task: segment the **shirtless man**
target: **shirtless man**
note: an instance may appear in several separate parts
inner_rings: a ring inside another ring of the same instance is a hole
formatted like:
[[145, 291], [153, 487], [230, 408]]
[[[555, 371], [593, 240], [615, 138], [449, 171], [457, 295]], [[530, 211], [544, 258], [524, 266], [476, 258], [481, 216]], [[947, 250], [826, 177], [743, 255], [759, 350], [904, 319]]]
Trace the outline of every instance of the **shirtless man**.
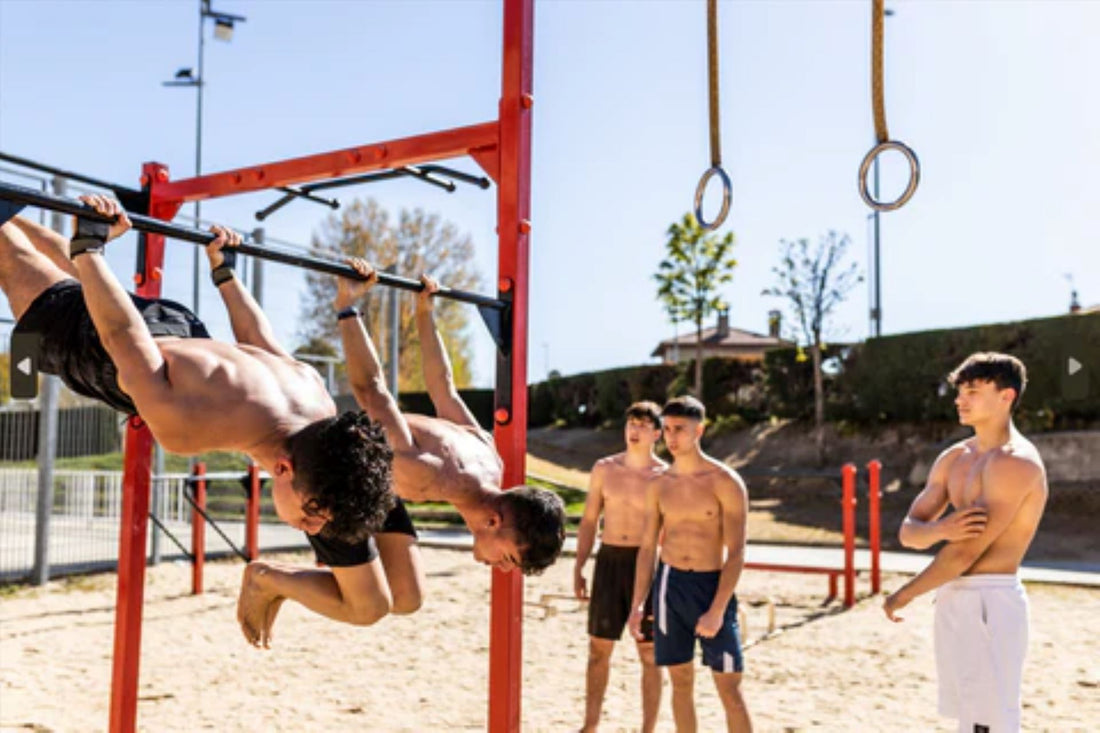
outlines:
[[[538, 574], [555, 561], [563, 545], [565, 516], [563, 504], [554, 492], [524, 487], [501, 491], [502, 463], [490, 434], [482, 430], [454, 387], [450, 364], [434, 322], [432, 296], [439, 286], [431, 277], [421, 276], [426, 288], [418, 296], [416, 318], [421, 345], [425, 380], [437, 417], [401, 413], [393, 396], [388, 392], [378, 357], [355, 304], [377, 283], [377, 272], [363, 259], [350, 259], [349, 264], [367, 280], [338, 279], [338, 293], [335, 302], [352, 391], [359, 405], [382, 426], [393, 452], [393, 489], [402, 499], [414, 501], [446, 501], [454, 505], [473, 534], [475, 560], [508, 571], [518, 567], [525, 575]], [[283, 571], [269, 563], [254, 563], [246, 569], [245, 588], [256, 617], [264, 621], [262, 636], [269, 635], [282, 595], [278, 586]], [[361, 542], [313, 543], [320, 560], [332, 565], [355, 561], [364, 550]], [[423, 578], [417, 559], [407, 568], [398, 568], [398, 577]], [[303, 516], [304, 508], [292, 510]]]
[[[978, 353], [969, 356], [948, 378], [958, 391], [956, 402], [961, 424], [974, 428], [974, 436], [945, 450], [935, 462], [925, 488], [914, 500], [899, 532], [902, 545], [922, 549], [947, 539], [929, 566], [884, 601], [884, 612], [892, 621], [901, 621], [899, 611], [922, 594], [936, 589], [935, 638], [940, 714], [958, 719], [960, 732], [1016, 731], [1020, 730], [1020, 686], [1028, 636], [1028, 601], [1016, 573], [1039, 525], [1048, 493], [1044, 467], [1037, 449], [1017, 431], [1010, 417], [1026, 387], [1026, 368], [1017, 358], [1005, 354]], [[954, 513], [942, 517], [949, 504]]]
[[[116, 201], [98, 195], [81, 198], [103, 215], [118, 216], [113, 226], [78, 219], [72, 244], [56, 233], [18, 216], [0, 226], [0, 284], [18, 321], [15, 331], [39, 334], [39, 371], [58, 374], [74, 391], [97, 398], [126, 414], [139, 414], [165, 449], [188, 455], [216, 449], [246, 453], [272, 476], [272, 492], [277, 512], [284, 521], [309, 533], [357, 539], [383, 525], [396, 501], [391, 489], [392, 454], [379, 427], [360, 414], [339, 415], [315, 369], [292, 358], [275, 339], [269, 321], [226, 263], [223, 248], [238, 245], [240, 236], [215, 226], [216, 238], [206, 249], [215, 282], [228, 310], [237, 345], [212, 340], [201, 322], [182, 305], [166, 300], [151, 300], [127, 294], [111, 272], [102, 253], [103, 245], [128, 230], [131, 223]], [[389, 611], [392, 600], [377, 560], [343, 577], [328, 572], [291, 579], [280, 592], [319, 613], [349, 623], [372, 623]], [[246, 605], [237, 612], [247, 639], [254, 644], [267, 643], [257, 632], [261, 628]]]
[[[733, 470], [702, 452], [699, 443], [704, 431], [704, 406], [692, 396], [670, 400], [663, 408], [664, 439], [674, 461], [670, 469], [653, 480], [647, 488], [644, 527], [638, 559], [629, 627], [636, 639], [640, 639], [645, 599], [653, 587], [653, 612], [655, 619], [655, 660], [658, 667], [668, 667], [672, 686], [672, 709], [677, 732], [688, 733], [696, 731], [693, 661], [696, 635], [700, 638], [704, 664], [710, 668], [725, 714], [728, 731], [751, 731], [751, 722], [740, 688], [743, 665], [735, 591], [744, 563], [748, 499], [744, 483]], [[653, 567], [658, 537], [663, 530], [660, 559], [654, 578]]]
[[[627, 451], [599, 460], [592, 469], [584, 514], [579, 527], [574, 575], [574, 593], [579, 600], [590, 599], [583, 569], [593, 549], [599, 518], [603, 515], [603, 532], [595, 569], [588, 613], [589, 653], [586, 680], [586, 713], [583, 732], [597, 731], [608, 679], [611, 655], [630, 614], [636, 570], [636, 561], [644, 524], [646, 484], [668, 468], [652, 451], [661, 436], [660, 407], [652, 402], [638, 402], [627, 408], [625, 431]], [[644, 638], [636, 643], [642, 667], [642, 685], [643, 733], [654, 731], [660, 703], [662, 677], [653, 660], [652, 614], [648, 605], [642, 628]]]

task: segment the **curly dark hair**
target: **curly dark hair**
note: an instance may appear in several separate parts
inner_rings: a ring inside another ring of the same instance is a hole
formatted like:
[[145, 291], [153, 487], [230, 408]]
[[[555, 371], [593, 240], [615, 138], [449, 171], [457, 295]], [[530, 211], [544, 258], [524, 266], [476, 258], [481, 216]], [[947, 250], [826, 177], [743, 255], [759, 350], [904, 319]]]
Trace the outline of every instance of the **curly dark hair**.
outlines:
[[288, 439], [287, 446], [294, 469], [293, 487], [308, 499], [303, 506], [304, 513], [313, 516], [326, 512], [330, 517], [323, 530], [324, 535], [350, 542], [360, 541], [381, 527], [386, 516], [396, 504], [396, 496], [392, 489], [392, 472], [393, 452], [387, 442], [381, 425], [372, 421], [363, 412], [346, 412], [340, 415], [312, 423]]
[[552, 491], [525, 486], [521, 486], [504, 492], [501, 498], [505, 521], [515, 534], [520, 554], [520, 568], [524, 575], [537, 575], [554, 563], [560, 554], [565, 536], [565, 512], [563, 503], [559, 496]]

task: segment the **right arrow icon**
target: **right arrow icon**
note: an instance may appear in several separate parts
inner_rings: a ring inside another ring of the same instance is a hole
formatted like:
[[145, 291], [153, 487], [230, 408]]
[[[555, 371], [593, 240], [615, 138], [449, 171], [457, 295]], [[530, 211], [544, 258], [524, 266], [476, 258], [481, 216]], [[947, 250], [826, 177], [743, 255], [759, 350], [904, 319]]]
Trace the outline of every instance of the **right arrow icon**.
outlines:
[[1073, 357], [1069, 357], [1067, 360], [1067, 371], [1069, 376], [1073, 376], [1083, 368], [1083, 365]]

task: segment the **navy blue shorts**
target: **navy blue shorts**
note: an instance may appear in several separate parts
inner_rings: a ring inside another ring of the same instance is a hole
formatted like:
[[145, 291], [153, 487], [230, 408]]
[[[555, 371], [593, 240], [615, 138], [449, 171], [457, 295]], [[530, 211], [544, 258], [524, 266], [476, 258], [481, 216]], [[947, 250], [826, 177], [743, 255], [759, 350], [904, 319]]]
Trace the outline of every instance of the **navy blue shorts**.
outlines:
[[[720, 571], [698, 572], [681, 570], [659, 563], [652, 590], [654, 617], [655, 659], [657, 666], [671, 666], [691, 662], [694, 656], [696, 639], [695, 628], [699, 619], [710, 607], [717, 591]], [[717, 672], [743, 672], [743, 660], [737, 616], [737, 600], [735, 595], [727, 605], [722, 626], [714, 638], [698, 638], [703, 651], [703, 664]]]

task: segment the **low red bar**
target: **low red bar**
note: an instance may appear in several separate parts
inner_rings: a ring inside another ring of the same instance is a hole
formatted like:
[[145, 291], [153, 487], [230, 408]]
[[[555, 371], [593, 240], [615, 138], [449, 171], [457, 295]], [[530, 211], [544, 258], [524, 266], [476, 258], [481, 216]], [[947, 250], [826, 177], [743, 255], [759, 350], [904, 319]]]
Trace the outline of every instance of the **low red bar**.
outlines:
[[245, 552], [251, 562], [259, 557], [258, 531], [260, 514], [261, 486], [258, 466], [254, 463], [249, 463], [248, 474], [249, 483], [248, 487], [246, 527], [246, 547]]
[[207, 483], [205, 477], [205, 463], [199, 462], [194, 465], [193, 475], [195, 479], [193, 489], [193, 495], [194, 505], [192, 509], [192, 594], [197, 595], [203, 593], [203, 584], [205, 553], [205, 518], [200, 510], [206, 510], [206, 493]]
[[202, 200], [346, 176], [463, 156], [498, 145], [498, 123], [494, 121], [416, 136], [227, 171], [171, 182], [154, 181], [152, 187], [158, 199], [179, 202]]
[[842, 467], [843, 485], [843, 494], [842, 498], [844, 543], [844, 607], [852, 607], [855, 602], [855, 575], [854, 558], [856, 506], [857, 502], [856, 491], [856, 484], [857, 468], [853, 463], [847, 463]]
[[879, 594], [881, 589], [880, 566], [881, 538], [880, 506], [881, 494], [881, 462], [877, 460], [871, 460], [867, 465], [869, 477], [868, 499], [869, 507], [869, 540], [871, 556], [871, 584], [872, 594]]

